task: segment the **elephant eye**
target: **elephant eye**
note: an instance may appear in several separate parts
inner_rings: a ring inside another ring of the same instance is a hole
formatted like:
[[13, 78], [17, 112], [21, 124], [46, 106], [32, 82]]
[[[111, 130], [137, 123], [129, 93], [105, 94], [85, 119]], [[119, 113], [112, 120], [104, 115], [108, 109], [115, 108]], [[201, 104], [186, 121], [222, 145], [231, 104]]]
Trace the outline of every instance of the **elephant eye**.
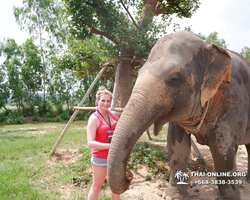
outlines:
[[167, 79], [166, 83], [168, 86], [173, 87], [182, 85], [185, 81], [184, 77], [183, 77], [179, 74], [175, 74], [171, 76]]

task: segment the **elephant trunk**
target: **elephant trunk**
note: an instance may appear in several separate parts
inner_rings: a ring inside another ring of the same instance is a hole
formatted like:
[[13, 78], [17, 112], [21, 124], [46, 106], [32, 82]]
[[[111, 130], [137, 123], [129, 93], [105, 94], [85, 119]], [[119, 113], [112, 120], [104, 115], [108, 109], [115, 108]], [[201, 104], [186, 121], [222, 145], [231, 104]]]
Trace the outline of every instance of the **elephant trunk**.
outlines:
[[134, 89], [133, 93], [118, 122], [112, 140], [109, 152], [108, 161], [108, 183], [112, 191], [117, 194], [121, 194], [128, 189], [131, 178], [126, 177], [127, 165], [128, 160], [131, 152], [135, 144], [139, 138], [148, 127], [153, 123], [158, 114], [157, 109], [153, 108], [149, 103], [149, 91], [141, 91]]

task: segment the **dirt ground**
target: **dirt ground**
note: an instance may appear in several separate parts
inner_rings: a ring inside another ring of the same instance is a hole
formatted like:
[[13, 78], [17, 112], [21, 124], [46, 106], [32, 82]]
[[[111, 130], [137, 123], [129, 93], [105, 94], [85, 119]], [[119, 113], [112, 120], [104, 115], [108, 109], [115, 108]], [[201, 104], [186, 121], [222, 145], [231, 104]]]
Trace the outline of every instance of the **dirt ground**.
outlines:
[[[162, 199], [163, 193], [168, 183], [168, 182], [161, 179], [153, 179], [149, 181], [145, 181], [145, 177], [148, 173], [144, 167], [139, 173], [135, 174], [131, 185], [129, 190], [128, 190], [122, 195], [124, 200], [130, 200], [128, 199], [139, 200], [158, 200]], [[190, 200], [215, 200], [217, 197], [218, 189], [216, 185], [202, 185], [194, 184], [194, 180], [208, 180], [208, 177], [191, 177], [190, 175], [189, 180], [188, 191]], [[247, 172], [247, 153], [244, 145], [239, 147], [237, 154], [237, 172]], [[202, 171], [207, 170], [207, 172], [213, 172], [213, 163], [211, 154], [209, 149], [207, 146], [203, 146], [196, 143], [196, 144], [202, 155], [205, 159], [207, 163], [208, 167], [200, 170]], [[243, 181], [242, 187], [240, 187], [241, 200], [249, 200], [250, 190], [250, 184], [245, 181], [245, 177], [238, 179]], [[190, 163], [194, 166], [199, 167], [198, 161], [192, 148], [189, 164]]]
[[[142, 167], [142, 169], [135, 173], [129, 189], [125, 193], [121, 195], [121, 200], [158, 200], [163, 199], [162, 195], [168, 183], [168, 182], [162, 179], [154, 178], [148, 181], [145, 180], [145, 177], [150, 174], [146, 167]], [[195, 177], [189, 176], [189, 180], [186, 182], [189, 182], [188, 188], [189, 198], [191, 200], [215, 200], [217, 197], [218, 190], [216, 185], [205, 185], [194, 184], [194, 180], [208, 180], [208, 177]], [[202, 155], [206, 161], [206, 167], [200, 164], [195, 153], [192, 148], [189, 163], [197, 170], [211, 172], [213, 171], [213, 163], [211, 154], [209, 149], [207, 146], [203, 146], [196, 143], [196, 144]], [[244, 145], [239, 147], [237, 154], [237, 172], [247, 172], [247, 153]], [[61, 154], [55, 154], [55, 158], [52, 158], [52, 162], [64, 161], [65, 162], [75, 162], [80, 153], [68, 151], [67, 149], [68, 154], [65, 151]], [[250, 188], [250, 184], [245, 181], [245, 177], [237, 179], [244, 181], [240, 188], [241, 200], [249, 200]], [[70, 193], [75, 192], [76, 189], [73, 185], [69, 184], [62, 187], [60, 191], [63, 195], [63, 199], [69, 199]], [[101, 192], [108, 194], [110, 190], [106, 190]]]

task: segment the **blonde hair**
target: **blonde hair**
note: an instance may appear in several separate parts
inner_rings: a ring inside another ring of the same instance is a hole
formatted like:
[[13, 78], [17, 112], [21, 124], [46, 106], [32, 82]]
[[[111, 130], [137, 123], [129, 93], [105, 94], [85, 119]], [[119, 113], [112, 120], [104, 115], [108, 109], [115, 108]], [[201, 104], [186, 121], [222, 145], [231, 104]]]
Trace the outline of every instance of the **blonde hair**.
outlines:
[[112, 93], [103, 86], [100, 86], [96, 94], [96, 99], [97, 101], [100, 100], [100, 97], [107, 94], [108, 95], [110, 95], [112, 101]]

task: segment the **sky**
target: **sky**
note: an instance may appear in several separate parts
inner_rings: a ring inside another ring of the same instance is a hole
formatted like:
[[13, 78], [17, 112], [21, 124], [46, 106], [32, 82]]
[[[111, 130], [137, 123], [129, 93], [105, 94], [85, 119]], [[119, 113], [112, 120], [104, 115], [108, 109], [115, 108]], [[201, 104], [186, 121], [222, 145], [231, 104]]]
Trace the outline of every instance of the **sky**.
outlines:
[[[201, 4], [199, 10], [195, 13], [191, 19], [173, 19], [177, 22], [181, 24], [181, 29], [191, 25], [191, 30], [195, 33], [200, 33], [207, 36], [214, 31], [218, 32], [218, 37], [225, 40], [228, 48], [229, 49], [240, 53], [242, 48], [245, 46], [250, 47], [250, 0], [242, 0], [238, 1], [234, 0], [200, 0]], [[13, 6], [19, 7], [22, 6], [22, 0], [0, 0], [0, 42], [5, 37], [13, 38], [20, 46], [29, 36], [28, 32], [20, 30], [20, 26], [16, 23], [15, 18], [13, 14]]]

